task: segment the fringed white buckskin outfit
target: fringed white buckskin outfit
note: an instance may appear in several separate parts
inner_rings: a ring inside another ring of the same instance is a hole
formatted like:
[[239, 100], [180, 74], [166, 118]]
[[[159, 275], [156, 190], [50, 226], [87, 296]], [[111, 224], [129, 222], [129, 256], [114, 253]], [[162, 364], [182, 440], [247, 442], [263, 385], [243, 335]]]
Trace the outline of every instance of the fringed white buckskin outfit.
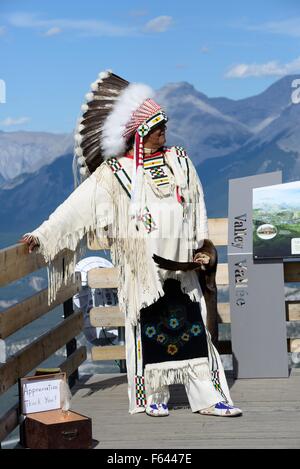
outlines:
[[[85, 179], [62, 205], [37, 229], [28, 235], [39, 238], [41, 252], [49, 264], [50, 302], [54, 299], [57, 289], [72, 275], [78, 256], [80, 241], [86, 234], [109, 238], [113, 264], [119, 268], [119, 304], [125, 318], [129, 413], [141, 412], [152, 402], [167, 403], [169, 396], [168, 385], [181, 383], [185, 385], [192, 411], [204, 409], [221, 401], [232, 403], [219, 354], [213, 345], [206, 324], [206, 306], [196, 271], [172, 271], [159, 268], [153, 259], [153, 255], [179, 262], [191, 262], [195, 252], [208, 237], [206, 212], [202, 187], [194, 167], [183, 148], [177, 147], [164, 147], [155, 153], [145, 154], [142, 138], [153, 128], [167, 119], [160, 106], [150, 99], [149, 88], [142, 85], [133, 85], [107, 71], [94, 83], [77, 130], [75, 165], [79, 163]], [[55, 254], [67, 247], [71, 253], [65, 258], [64, 271], [55, 261]], [[133, 137], [134, 155], [126, 154], [126, 142]]]

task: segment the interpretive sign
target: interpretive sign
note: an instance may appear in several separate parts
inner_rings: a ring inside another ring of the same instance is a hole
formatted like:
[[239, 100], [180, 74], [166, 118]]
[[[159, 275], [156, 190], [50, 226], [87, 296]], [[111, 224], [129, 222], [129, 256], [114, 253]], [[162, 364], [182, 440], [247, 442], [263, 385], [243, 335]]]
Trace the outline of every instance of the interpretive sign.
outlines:
[[253, 188], [253, 253], [254, 259], [264, 259], [271, 258], [276, 259], [300, 257], [300, 181], [288, 183], [258, 188]]
[[234, 373], [236, 378], [288, 377], [288, 359], [286, 329], [283, 260], [270, 260], [258, 263], [253, 259], [253, 249], [252, 192], [254, 188], [281, 183], [281, 172], [274, 172], [237, 179], [229, 180], [229, 208], [228, 221], [229, 225], [228, 244], [229, 291], [230, 303], [232, 352]]

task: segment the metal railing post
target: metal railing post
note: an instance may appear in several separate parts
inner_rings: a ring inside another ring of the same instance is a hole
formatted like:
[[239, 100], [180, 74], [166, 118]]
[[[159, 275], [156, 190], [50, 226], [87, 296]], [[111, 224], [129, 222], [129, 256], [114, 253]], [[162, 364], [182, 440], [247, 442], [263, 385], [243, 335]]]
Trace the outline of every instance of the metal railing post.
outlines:
[[[74, 313], [73, 302], [72, 298], [70, 298], [63, 303], [64, 318], [66, 319], [67, 318]], [[69, 357], [77, 348], [77, 343], [76, 338], [72, 338], [67, 344], [66, 342], [66, 347], [67, 357]], [[68, 380], [70, 388], [71, 387], [73, 387], [75, 383], [79, 378], [79, 376], [78, 369], [76, 369], [70, 376]]]
[[[119, 345], [125, 345], [125, 328], [123, 327], [118, 327], [118, 337]], [[127, 373], [126, 362], [126, 360], [122, 359], [120, 361], [120, 373]]]

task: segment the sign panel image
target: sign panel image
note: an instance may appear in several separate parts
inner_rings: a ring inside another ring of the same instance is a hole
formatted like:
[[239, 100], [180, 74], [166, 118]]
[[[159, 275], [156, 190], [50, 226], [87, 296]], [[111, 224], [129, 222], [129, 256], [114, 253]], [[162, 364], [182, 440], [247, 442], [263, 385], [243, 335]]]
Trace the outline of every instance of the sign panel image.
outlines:
[[268, 259], [300, 257], [300, 181], [257, 188], [253, 188], [253, 255], [254, 259]]

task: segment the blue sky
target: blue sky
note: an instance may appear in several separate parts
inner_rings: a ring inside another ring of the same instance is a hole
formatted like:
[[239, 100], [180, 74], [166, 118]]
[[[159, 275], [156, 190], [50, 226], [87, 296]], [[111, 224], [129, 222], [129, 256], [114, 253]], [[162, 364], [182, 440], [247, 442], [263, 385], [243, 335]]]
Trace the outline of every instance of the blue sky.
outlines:
[[280, 205], [284, 202], [284, 206], [289, 205], [293, 208], [300, 210], [300, 181], [295, 181], [297, 182], [293, 182], [259, 188], [255, 188], [253, 191], [253, 204], [254, 208], [259, 207], [263, 204], [268, 204], [272, 205], [276, 204]]
[[131, 81], [144, 82], [157, 89], [170, 82], [187, 81], [210, 97], [222, 96], [238, 99], [258, 94], [285, 74], [300, 73], [300, 2], [296, 0], [252, 0], [248, 2], [233, 0], [171, 0], [153, 0], [149, 2], [118, 0], [112, 2], [99, 0], [72, 1], [68, 0], [0, 0], [0, 80], [6, 84], [6, 103], [0, 102], [0, 129], [7, 131], [21, 130], [60, 132], [71, 132], [76, 122], [84, 96], [100, 71], [110, 68], [116, 73]]

